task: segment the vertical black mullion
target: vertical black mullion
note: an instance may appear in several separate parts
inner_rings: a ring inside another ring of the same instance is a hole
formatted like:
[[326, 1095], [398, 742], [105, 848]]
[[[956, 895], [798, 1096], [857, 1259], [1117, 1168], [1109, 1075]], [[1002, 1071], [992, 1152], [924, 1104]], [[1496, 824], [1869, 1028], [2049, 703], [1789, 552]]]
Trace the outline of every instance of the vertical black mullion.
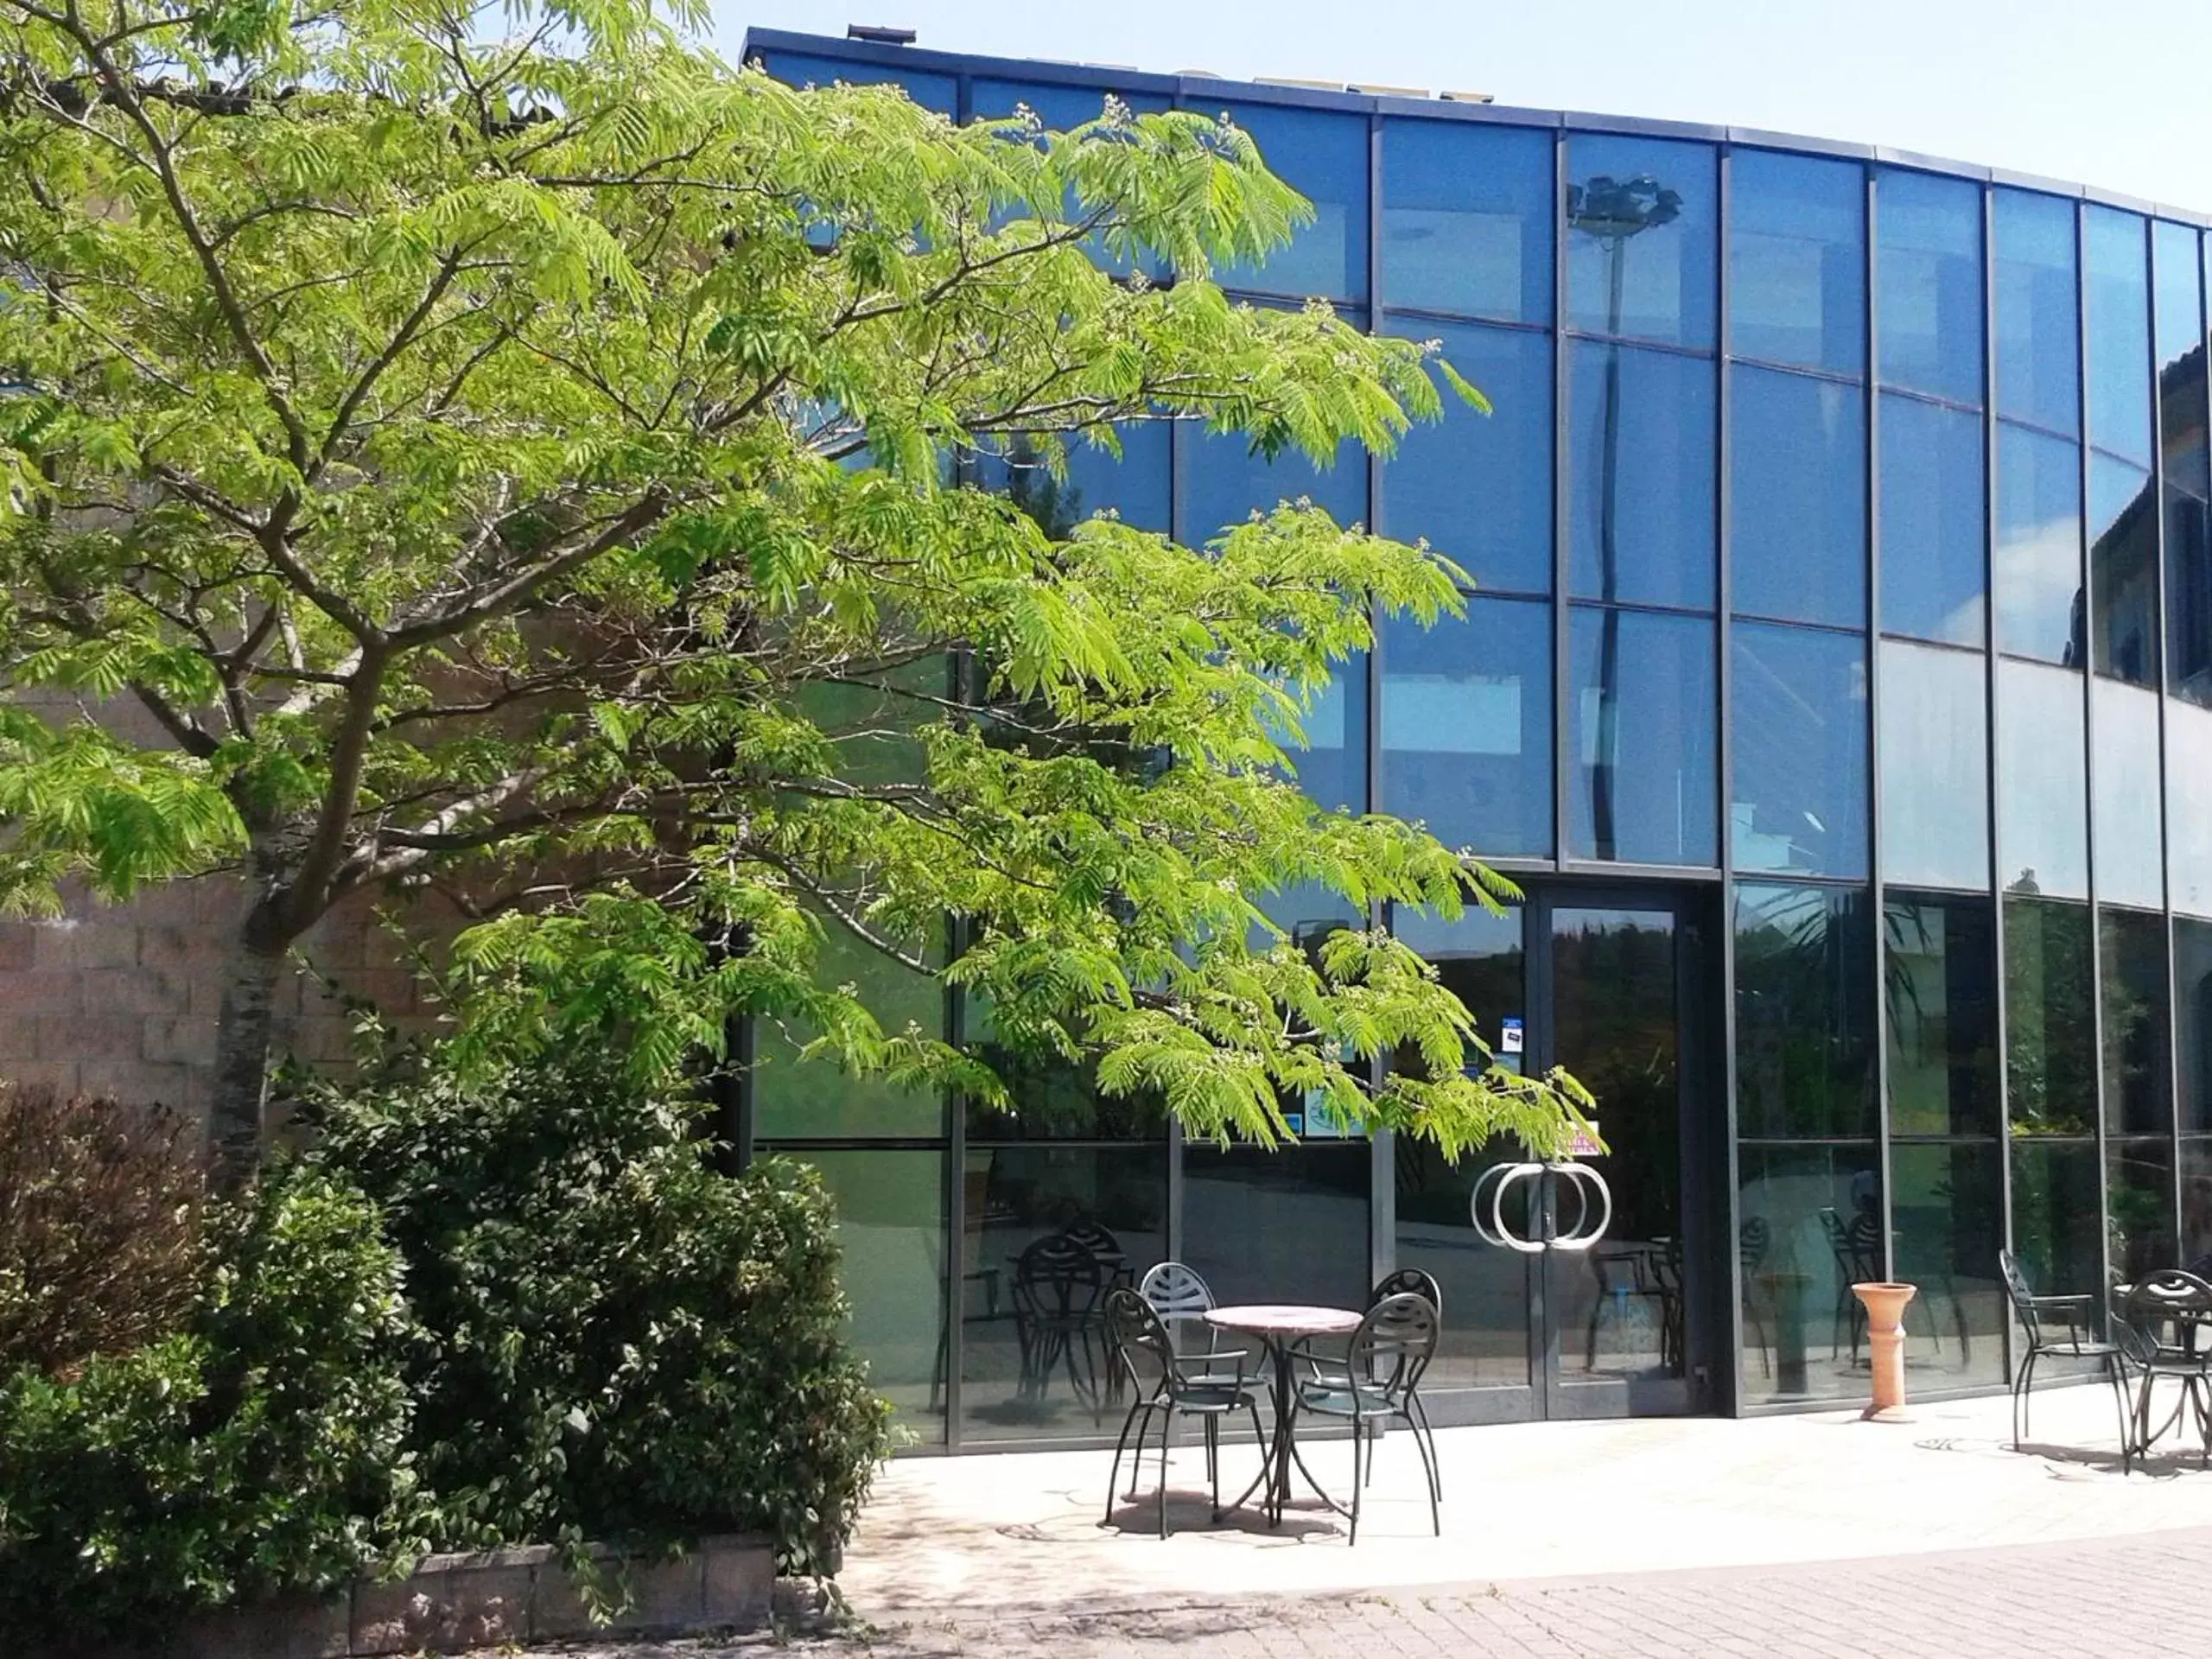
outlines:
[[[2158, 283], [2157, 220], [2145, 219], [2144, 229], [2152, 431], [2151, 494], [2154, 507], [2154, 677], [2158, 718], [2157, 786], [2161, 897], [2161, 937], [2164, 951], [2164, 980], [2167, 995], [2167, 1056], [2172, 1236], [2178, 1249], [2182, 1229], [2181, 1107], [2179, 1064], [2179, 1007], [2177, 994], [2172, 902], [2169, 868], [2166, 755], [2166, 522], [2164, 404], [2158, 324]], [[2193, 264], [2201, 285], [2201, 247]]]
[[1732, 823], [1733, 766], [1731, 619], [1732, 603], [1730, 467], [1732, 422], [1726, 377], [1731, 297], [1728, 242], [1732, 220], [1731, 151], [1722, 145], [1716, 155], [1716, 353], [1715, 488], [1716, 611], [1714, 626], [1719, 857], [1720, 868], [1720, 932], [1723, 1102], [1726, 1149], [1725, 1257], [1730, 1290], [1727, 1315], [1732, 1376], [1732, 1409], [1740, 1414], [1746, 1390], [1747, 1373], [1744, 1345], [1743, 1268], [1740, 1243], [1740, 1151], [1738, 1141], [1735, 904]]
[[1571, 640], [1570, 567], [1570, 359], [1566, 326], [1568, 226], [1565, 209], [1569, 177], [1567, 135], [1563, 130], [1555, 137], [1554, 202], [1554, 307], [1551, 335], [1554, 350], [1554, 436], [1551, 455], [1554, 492], [1553, 649], [1554, 861], [1563, 870], [1573, 855], [1569, 830], [1573, 799], [1569, 770], [1572, 753], [1569, 671]]
[[[1385, 1128], [1367, 1135], [1370, 1155], [1370, 1284], [1380, 1282], [1395, 1267], [1395, 1162], [1393, 1133]], [[1367, 288], [1369, 333], [1382, 333], [1383, 119], [1377, 109], [1369, 114]], [[1368, 810], [1376, 810], [1376, 755], [1379, 744], [1381, 689], [1373, 676], [1374, 655], [1370, 652], [1363, 671], [1369, 676], [1366, 696]], [[1384, 484], [1382, 458], [1370, 451], [1366, 456], [1367, 524], [1379, 533]], [[1379, 1052], [1370, 1062], [1370, 1085], [1380, 1089], [1389, 1057]], [[1386, 923], [1382, 901], [1370, 899], [1367, 921], [1370, 929], [1380, 931]], [[1370, 630], [1379, 640], [1379, 618], [1370, 610]]]
[[[963, 1270], [965, 1230], [966, 1101], [950, 1090], [946, 1098], [942, 1173], [944, 1196], [946, 1283], [944, 1296], [947, 1320], [944, 1349], [946, 1357], [944, 1445], [949, 1452], [960, 1450], [964, 1362], [964, 1275]], [[949, 1041], [957, 1048], [966, 1042], [965, 996], [957, 986], [946, 984], [944, 990], [944, 1021]], [[949, 689], [956, 703], [972, 703], [975, 676], [973, 662], [965, 652], [954, 652], [948, 664]], [[967, 944], [965, 923], [956, 918], [948, 921], [946, 944], [949, 960], [957, 960]], [[959, 92], [964, 109], [969, 95], [968, 77], [962, 77]]]
[[2101, 620], [2088, 546], [2091, 438], [2088, 386], [2095, 362], [2089, 346], [2087, 205], [2077, 201], [2075, 206], [2076, 276], [2077, 418], [2081, 439], [2077, 456], [2082, 529], [2077, 549], [2085, 622], [2081, 666], [2084, 720], [2085, 835], [2091, 976], [2089, 990], [2094, 1067], [2093, 1077], [2100, 1217], [2101, 1285], [2111, 1283], [2109, 1150], [2105, 1082], [2102, 958], [2095, 807], [2094, 642]]
[[1862, 171], [1862, 302], [1864, 360], [1866, 564], [1868, 801], [1867, 848], [1872, 949], [1874, 1064], [1877, 1116], [1878, 1202], [1881, 1229], [1881, 1272], [1893, 1281], [1897, 1276], [1891, 1182], [1889, 1031], [1885, 971], [1888, 949], [1882, 863], [1885, 843], [1881, 828], [1884, 796], [1880, 753], [1882, 684], [1880, 644], [1879, 429], [1874, 365], [1878, 360], [1876, 251], [1878, 207], [1873, 171]]
[[[1986, 188], [1980, 194], [1983, 381], [1984, 596], [1987, 852], [1993, 904], [1999, 1154], [2000, 1236], [2005, 1249], [2018, 1252], [2013, 1221], [2006, 942], [2006, 916], [2001, 852], [2001, 704], [1999, 693], [1995, 556], [1998, 506], [1994, 196]], [[2013, 1376], [2015, 1332], [2009, 1312], [2002, 1323], [2006, 1377]]]

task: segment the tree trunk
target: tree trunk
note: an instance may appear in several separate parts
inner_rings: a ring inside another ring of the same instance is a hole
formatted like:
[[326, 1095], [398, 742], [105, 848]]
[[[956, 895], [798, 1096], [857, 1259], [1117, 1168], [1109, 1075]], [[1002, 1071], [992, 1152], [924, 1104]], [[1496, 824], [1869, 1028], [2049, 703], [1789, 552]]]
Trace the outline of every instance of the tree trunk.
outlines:
[[219, 1015], [215, 1071], [207, 1128], [211, 1167], [219, 1188], [233, 1191], [251, 1176], [257, 1165], [262, 1136], [276, 988], [285, 962], [282, 950], [270, 950], [245, 938], [230, 953]]

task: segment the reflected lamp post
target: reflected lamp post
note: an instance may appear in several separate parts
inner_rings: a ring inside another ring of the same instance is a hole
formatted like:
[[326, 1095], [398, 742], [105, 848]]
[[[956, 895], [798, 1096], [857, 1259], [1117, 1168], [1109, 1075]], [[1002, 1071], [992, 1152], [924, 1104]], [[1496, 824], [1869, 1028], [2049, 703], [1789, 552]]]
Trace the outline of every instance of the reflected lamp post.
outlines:
[[1620, 403], [1620, 359], [1618, 342], [1622, 323], [1626, 247], [1631, 237], [1679, 218], [1681, 194], [1647, 174], [1620, 180], [1604, 175], [1568, 188], [1566, 207], [1568, 226], [1602, 243], [1607, 257], [1606, 356], [1599, 531], [1602, 601], [1599, 707], [1592, 783], [1593, 851], [1598, 858], [1610, 861], [1617, 856], [1615, 781], [1618, 749], [1619, 619], [1618, 609], [1618, 480]]

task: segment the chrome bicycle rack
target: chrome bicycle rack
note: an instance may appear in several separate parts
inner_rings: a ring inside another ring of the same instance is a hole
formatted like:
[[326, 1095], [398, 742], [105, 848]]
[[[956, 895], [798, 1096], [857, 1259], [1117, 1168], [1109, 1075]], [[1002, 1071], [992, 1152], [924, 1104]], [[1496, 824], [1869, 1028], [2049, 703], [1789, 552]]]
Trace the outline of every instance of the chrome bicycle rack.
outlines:
[[[1491, 1166], [1478, 1179], [1471, 1197], [1471, 1218], [1476, 1232], [1486, 1243], [1524, 1254], [1540, 1254], [1549, 1250], [1588, 1251], [1608, 1230], [1612, 1215], [1612, 1198], [1602, 1174], [1590, 1166], [1569, 1160], [1503, 1163]], [[1504, 1204], [1506, 1192], [1519, 1181], [1533, 1181], [1527, 1235], [1516, 1233], [1505, 1224]], [[1572, 1225], [1562, 1229], [1556, 1225], [1558, 1205], [1537, 1202], [1548, 1189], [1554, 1193], [1562, 1185], [1573, 1189], [1579, 1205]]]

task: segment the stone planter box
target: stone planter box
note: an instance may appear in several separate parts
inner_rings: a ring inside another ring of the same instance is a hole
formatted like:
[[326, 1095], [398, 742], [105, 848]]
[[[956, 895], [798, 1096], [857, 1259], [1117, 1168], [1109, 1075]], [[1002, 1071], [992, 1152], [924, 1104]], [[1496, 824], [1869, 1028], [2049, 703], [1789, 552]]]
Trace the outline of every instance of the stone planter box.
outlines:
[[626, 1573], [632, 1605], [609, 1624], [595, 1624], [553, 1547], [422, 1557], [406, 1576], [388, 1580], [365, 1578], [333, 1597], [236, 1610], [198, 1618], [162, 1649], [130, 1651], [89, 1647], [53, 1649], [48, 1659], [350, 1659], [571, 1640], [603, 1636], [669, 1635], [723, 1629], [755, 1630], [768, 1624], [774, 1585], [774, 1552], [765, 1538], [734, 1535], [701, 1539], [688, 1554], [671, 1560], [632, 1557], [597, 1546], [592, 1553], [610, 1573]]

